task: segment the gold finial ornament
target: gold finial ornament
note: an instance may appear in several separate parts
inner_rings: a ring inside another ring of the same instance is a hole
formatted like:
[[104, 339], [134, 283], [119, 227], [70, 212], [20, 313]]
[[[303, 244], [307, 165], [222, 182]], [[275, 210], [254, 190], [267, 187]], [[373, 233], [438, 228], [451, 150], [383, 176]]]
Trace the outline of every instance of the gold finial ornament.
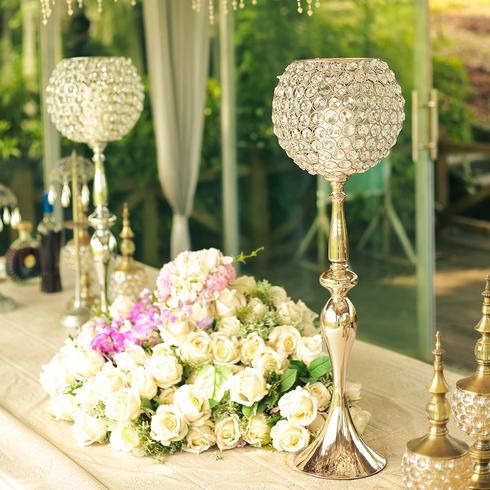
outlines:
[[470, 484], [466, 488], [473, 489], [490, 489], [490, 274], [486, 280], [485, 288], [482, 294], [483, 298], [482, 317], [474, 329], [482, 335], [476, 343], [474, 351], [477, 365], [474, 375], [458, 380], [453, 399], [453, 410], [458, 424], [461, 429], [476, 440], [474, 444], [470, 449], [470, 453], [473, 463], [473, 471]]
[[424, 435], [408, 442], [402, 462], [403, 479], [407, 488], [422, 490], [433, 488], [448, 490], [466, 489], [471, 473], [471, 463], [468, 458], [468, 446], [463, 442], [450, 436], [447, 427], [451, 411], [446, 395], [450, 389], [445, 379], [442, 357], [445, 352], [442, 348], [440, 331], [436, 335], [435, 347], [433, 351], [434, 359], [434, 368], [432, 380], [427, 390], [431, 395], [426, 406], [426, 412], [429, 423], [429, 431]]
[[146, 273], [144, 267], [137, 263], [134, 259], [134, 255], [136, 247], [133, 240], [134, 236], [130, 223], [130, 217], [128, 205], [124, 202], [123, 213], [123, 225], [120, 235], [121, 241], [120, 248], [121, 256], [118, 263], [115, 268], [111, 277], [110, 288], [110, 295], [111, 301], [115, 301], [119, 297], [128, 297], [134, 300], [137, 299], [141, 291], [146, 286]]

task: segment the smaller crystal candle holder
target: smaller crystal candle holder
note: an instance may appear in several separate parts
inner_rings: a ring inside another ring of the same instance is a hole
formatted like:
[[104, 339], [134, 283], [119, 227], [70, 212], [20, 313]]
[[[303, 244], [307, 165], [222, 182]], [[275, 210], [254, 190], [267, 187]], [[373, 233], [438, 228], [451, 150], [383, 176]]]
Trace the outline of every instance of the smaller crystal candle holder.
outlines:
[[465, 443], [450, 436], [447, 428], [450, 412], [450, 405], [446, 398], [449, 387], [444, 377], [442, 357], [444, 352], [441, 347], [440, 333], [437, 332], [434, 353], [434, 374], [428, 390], [431, 395], [426, 408], [427, 417], [429, 422], [429, 432], [423, 436], [409, 441], [402, 462], [403, 480], [406, 488], [418, 490], [466, 490], [471, 474], [471, 462], [468, 452], [468, 447]]
[[474, 374], [457, 382], [456, 389], [453, 396], [452, 405], [456, 421], [461, 430], [476, 440], [470, 449], [470, 453], [473, 463], [473, 470], [470, 481], [466, 488], [471, 489], [490, 489], [490, 274], [487, 278], [485, 288], [482, 294], [483, 298], [482, 317], [474, 329], [482, 335], [476, 343], [474, 351], [477, 364], [476, 370]]

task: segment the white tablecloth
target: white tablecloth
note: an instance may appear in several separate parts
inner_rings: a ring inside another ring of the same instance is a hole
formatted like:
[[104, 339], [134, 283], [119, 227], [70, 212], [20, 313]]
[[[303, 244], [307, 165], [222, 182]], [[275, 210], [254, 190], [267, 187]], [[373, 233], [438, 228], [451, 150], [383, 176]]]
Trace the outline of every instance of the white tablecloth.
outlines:
[[[346, 482], [327, 481], [302, 475], [287, 466], [284, 454], [250, 448], [228, 451], [218, 458], [217, 452], [212, 450], [198, 456], [185, 453], [169, 457], [164, 465], [149, 458], [139, 458], [114, 452], [107, 446], [78, 447], [71, 436], [71, 424], [51, 420], [48, 411], [48, 399], [38, 382], [40, 366], [48, 361], [64, 341], [68, 331], [59, 325], [59, 318], [72, 291], [48, 295], [39, 293], [39, 285], [25, 285], [3, 284], [2, 291], [19, 301], [19, 309], [1, 316], [0, 369], [0, 488], [65, 489], [148, 489], [152, 488], [213, 489], [318, 489], [322, 488], [359, 489], [402, 488], [400, 461], [407, 440], [424, 432], [427, 426], [424, 411], [427, 398], [425, 388], [431, 377], [431, 366], [384, 349], [361, 342], [356, 342], [350, 365], [349, 377], [363, 384], [363, 406], [374, 415], [365, 434], [366, 441], [376, 450], [388, 458], [388, 465], [380, 474], [365, 480]], [[448, 381], [453, 385], [458, 376], [447, 372]]]

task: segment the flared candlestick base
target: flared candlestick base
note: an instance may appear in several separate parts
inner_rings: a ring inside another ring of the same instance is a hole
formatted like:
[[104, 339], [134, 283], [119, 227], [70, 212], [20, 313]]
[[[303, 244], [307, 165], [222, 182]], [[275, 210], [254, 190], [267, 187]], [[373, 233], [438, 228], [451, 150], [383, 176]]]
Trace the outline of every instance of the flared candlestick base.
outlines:
[[71, 328], [79, 328], [89, 320], [91, 315], [89, 309], [76, 300], [72, 300], [67, 306], [67, 308], [61, 319], [61, 323], [64, 327]]
[[340, 480], [346, 480], [357, 479], [371, 476], [382, 470], [386, 464], [386, 460], [367, 446], [358, 434], [351, 417], [345, 398], [335, 393], [329, 412], [327, 420], [322, 430], [313, 443], [295, 457], [293, 463], [297, 469], [313, 476], [321, 478]]

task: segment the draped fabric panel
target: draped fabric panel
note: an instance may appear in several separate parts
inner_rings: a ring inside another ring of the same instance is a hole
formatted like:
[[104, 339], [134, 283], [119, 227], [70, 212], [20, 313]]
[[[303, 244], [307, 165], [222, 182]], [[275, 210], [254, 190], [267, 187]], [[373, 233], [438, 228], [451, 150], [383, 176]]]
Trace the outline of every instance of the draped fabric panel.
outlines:
[[155, 130], [159, 176], [163, 191], [173, 210], [173, 218], [171, 236], [171, 259], [181, 252], [191, 248], [188, 219], [191, 213], [198, 177], [204, 119], [204, 110], [208, 69], [209, 44], [208, 33], [208, 17], [206, 13], [197, 13], [192, 10], [190, 0], [144, 0], [144, 16], [153, 118]]

